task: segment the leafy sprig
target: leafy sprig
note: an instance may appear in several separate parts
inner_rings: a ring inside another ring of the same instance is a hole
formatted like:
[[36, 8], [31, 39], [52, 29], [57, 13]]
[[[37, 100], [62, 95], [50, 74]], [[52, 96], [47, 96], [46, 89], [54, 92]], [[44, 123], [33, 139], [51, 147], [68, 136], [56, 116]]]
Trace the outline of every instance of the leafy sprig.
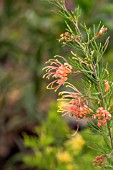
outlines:
[[[100, 150], [101, 155], [96, 157], [94, 161], [94, 165], [103, 167], [103, 168], [108, 166], [109, 168], [113, 166], [112, 164], [111, 157], [113, 149], [112, 128], [112, 112], [113, 106], [111, 105], [111, 101], [113, 93], [112, 86], [112, 82], [110, 79], [109, 72], [107, 66], [108, 65], [104, 66], [103, 61], [103, 57], [108, 45], [109, 41], [109, 37], [106, 39], [104, 44], [101, 43], [100, 38], [102, 36], [107, 32], [107, 28], [103, 26], [100, 21], [97, 27], [94, 24], [92, 28], [88, 28], [85, 24], [81, 24], [79, 20], [80, 14], [80, 10], [81, 9], [77, 8], [73, 11], [68, 11], [65, 5], [65, 1], [57, 0], [51, 0], [50, 2], [58, 7], [58, 13], [63, 16], [66, 24], [66, 32], [60, 35], [59, 41], [63, 46], [67, 46], [71, 47], [71, 54], [73, 56], [69, 58], [70, 62], [61, 63], [57, 60], [51, 60], [50, 66], [44, 67], [49, 69], [49, 73], [46, 73], [50, 79], [51, 73], [53, 78], [58, 79], [53, 81], [58, 84], [56, 90], [62, 85], [64, 84], [74, 92], [70, 92], [66, 91], [59, 93], [62, 94], [61, 101], [67, 100], [60, 108], [61, 112], [65, 115], [66, 114], [71, 114], [72, 116], [76, 116], [77, 121], [76, 122], [78, 126], [78, 118], [82, 119], [86, 117], [90, 117], [89, 125], [92, 130], [96, 134], [103, 136], [106, 146], [106, 148], [96, 143], [96, 147]], [[81, 74], [86, 77], [83, 83], [83, 89], [85, 86], [87, 93], [82, 93], [69, 83], [69, 78], [68, 78], [70, 74], [75, 74], [73, 75]], [[53, 89], [53, 87], [50, 88]]]

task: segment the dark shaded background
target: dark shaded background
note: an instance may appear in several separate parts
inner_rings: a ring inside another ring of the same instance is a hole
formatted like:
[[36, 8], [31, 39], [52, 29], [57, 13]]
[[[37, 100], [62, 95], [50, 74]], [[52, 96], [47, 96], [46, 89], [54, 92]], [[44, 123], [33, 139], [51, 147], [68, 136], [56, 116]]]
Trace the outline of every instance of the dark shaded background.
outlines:
[[[61, 45], [57, 41], [61, 33], [65, 31], [65, 23], [63, 19], [58, 14], [53, 12], [57, 9], [52, 6], [47, 2], [43, 0], [1, 0], [0, 3], [0, 170], [8, 170], [8, 166], [7, 163], [12, 162], [9, 160], [13, 157], [17, 163], [15, 169], [10, 163], [10, 169], [18, 170], [33, 169], [24, 166], [19, 162], [15, 156], [18, 153], [24, 152], [25, 148], [23, 141], [23, 133], [25, 132], [29, 135], [35, 135], [34, 131], [34, 127], [41, 124], [46, 117], [50, 106], [53, 101], [56, 101], [57, 95], [54, 93], [46, 90], [47, 82], [42, 79], [42, 69], [44, 66], [44, 62], [56, 54], [61, 54], [66, 57], [70, 55], [69, 48], [61, 48]], [[66, 2], [66, 6], [68, 10], [72, 10], [79, 5], [81, 9], [81, 22], [86, 23], [87, 25], [92, 27], [93, 23], [98, 24], [100, 20], [108, 28], [108, 32], [102, 40], [103, 41], [110, 34], [110, 42], [107, 50], [105, 56], [105, 62], [107, 61], [110, 63], [108, 68], [112, 69], [113, 65], [113, 50], [112, 46], [113, 38], [113, 0], [72, 0], [74, 1], [68, 0]]]

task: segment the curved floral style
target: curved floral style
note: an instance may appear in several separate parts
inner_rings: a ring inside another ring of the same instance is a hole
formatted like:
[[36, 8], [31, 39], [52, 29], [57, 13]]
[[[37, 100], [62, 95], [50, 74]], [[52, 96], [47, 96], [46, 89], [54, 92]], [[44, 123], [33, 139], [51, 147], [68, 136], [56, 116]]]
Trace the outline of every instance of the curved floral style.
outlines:
[[56, 55], [58, 56], [55, 56], [55, 58], [59, 58], [64, 60], [64, 61], [63, 65], [58, 59], [51, 59], [45, 63], [49, 64], [47, 63], [51, 64], [50, 65], [43, 68], [43, 70], [46, 70], [46, 72], [43, 77], [43, 78], [47, 78], [49, 79], [51, 77], [56, 79], [50, 83], [49, 84], [47, 87], [47, 89], [54, 89], [56, 90], [67, 81], [68, 77], [69, 74], [72, 73], [72, 68], [71, 66], [64, 57], [60, 56]]
[[[64, 45], [62, 46], [67, 46], [71, 47], [72, 58], [70, 58], [74, 70], [64, 57], [60, 56], [55, 56], [63, 61], [61, 62], [57, 59], [50, 59], [47, 63], [51, 64], [45, 67], [46, 73], [43, 77], [48, 78], [52, 77], [56, 79], [47, 86], [48, 89], [55, 89], [55, 91], [62, 85], [65, 83], [65, 86], [69, 88], [68, 90], [60, 92], [59, 94], [61, 98], [57, 100], [61, 101], [60, 103], [59, 110], [63, 115], [68, 114], [71, 116], [76, 116], [76, 122], [77, 128], [76, 133], [78, 130], [78, 119], [83, 119], [88, 117], [92, 118], [89, 123], [89, 125], [93, 132], [97, 134], [102, 136], [104, 140], [106, 148], [98, 144], [97, 147], [97, 151], [99, 148], [101, 155], [103, 152], [103, 155], [97, 156], [93, 162], [94, 166], [104, 167], [108, 167], [113, 169], [112, 157], [108, 159], [106, 153], [110, 154], [111, 152], [113, 155], [113, 133], [112, 118], [113, 107], [112, 103], [113, 91], [113, 85], [108, 69], [104, 66], [104, 62], [102, 60], [104, 54], [107, 48], [109, 41], [109, 36], [106, 40], [103, 45], [99, 39], [99, 38], [107, 32], [107, 28], [98, 23], [98, 27], [94, 25], [93, 29], [88, 27], [84, 24], [80, 24], [79, 21], [80, 10], [77, 7], [73, 12], [68, 11], [65, 5], [65, 1], [57, 0], [51, 0], [59, 9], [59, 13], [65, 17], [66, 21], [66, 32], [60, 35], [59, 41]], [[68, 77], [72, 72], [75, 75], [80, 74], [84, 75], [83, 82], [84, 86], [80, 86], [88, 92], [84, 95], [75, 87], [67, 81]], [[95, 119], [98, 124], [95, 125]], [[90, 101], [90, 107], [88, 102], [88, 101]], [[70, 21], [68, 23], [67, 19]], [[71, 22], [73, 26], [69, 23]], [[68, 91], [71, 89], [73, 91]]]
[[63, 116], [67, 114], [71, 115], [72, 116], [76, 116], [76, 123], [78, 126], [78, 119], [82, 119], [88, 117], [91, 113], [92, 112], [88, 105], [88, 102], [82, 95], [78, 90], [78, 89], [74, 87], [74, 86], [69, 83], [67, 83], [67, 87], [69, 87], [73, 89], [74, 91], [75, 92], [70, 92], [64, 91], [59, 93], [59, 95], [63, 96], [61, 97], [62, 98], [58, 100], [66, 101], [64, 103], [64, 105], [63, 103], [60, 107], [59, 105], [59, 109], [58, 111], [63, 113]]

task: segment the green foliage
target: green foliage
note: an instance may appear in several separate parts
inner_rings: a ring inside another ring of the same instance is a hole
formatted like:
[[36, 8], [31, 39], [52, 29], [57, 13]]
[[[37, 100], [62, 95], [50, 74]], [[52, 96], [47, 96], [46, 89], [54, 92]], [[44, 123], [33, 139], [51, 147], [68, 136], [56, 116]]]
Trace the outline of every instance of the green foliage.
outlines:
[[[20, 134], [27, 129], [32, 130], [36, 122], [39, 122], [45, 118], [45, 114], [48, 112], [48, 108], [45, 103], [49, 101], [53, 96], [45, 90], [43, 89], [43, 83], [45, 87], [46, 81], [42, 80], [42, 69], [45, 60], [51, 57], [56, 54], [60, 53], [61, 49], [59, 44], [57, 42], [59, 36], [65, 29], [65, 22], [63, 22], [63, 18], [52, 11], [56, 11], [56, 7], [52, 6], [44, 0], [38, 0], [40, 1], [32, 0], [1, 0], [0, 3], [0, 74], [0, 125], [1, 129], [0, 144], [0, 154], [1, 160], [0, 165], [6, 165], [6, 158], [10, 161], [9, 157], [13, 154], [15, 155], [15, 147], [19, 152], [21, 149], [21, 145]], [[72, 12], [73, 17], [77, 21], [80, 19], [84, 24], [84, 20], [88, 25], [88, 28], [83, 27], [89, 31], [89, 39], [92, 28], [90, 31], [89, 27], [92, 27], [92, 23], [98, 23], [101, 19], [103, 24], [109, 28], [109, 33], [112, 38], [113, 23], [112, 20], [113, 20], [112, 16], [113, 10], [112, 0], [104, 1], [99, 1], [95, 0], [87, 1], [81, 0], [76, 2], [76, 6], [78, 4], [81, 10], [81, 16], [78, 15], [79, 9]], [[55, 123], [57, 118], [59, 118], [52, 113], [49, 118], [51, 121], [45, 121], [46, 131], [49, 136], [46, 145], [51, 145], [52, 142], [58, 147], [62, 147], [62, 143], [68, 138], [66, 134], [68, 130], [65, 129], [65, 123], [63, 125], [60, 121], [60, 118], [58, 124], [62, 124], [62, 127]], [[112, 46], [111, 37], [110, 43], [106, 51], [104, 63], [105, 62], [109, 61], [112, 69], [112, 63], [113, 57]], [[71, 43], [70, 46], [62, 49], [62, 54], [67, 58], [69, 51], [70, 47], [74, 47]], [[78, 82], [79, 75], [74, 82], [79, 88], [82, 84]], [[7, 167], [3, 169], [9, 170], [9, 169], [13, 170], [13, 165], [9, 165], [12, 167]], [[71, 24], [67, 17], [66, 20], [67, 26]], [[71, 27], [73, 33], [75, 31], [74, 26]], [[86, 68], [86, 67], [82, 65], [83, 72]], [[38, 140], [36, 136], [35, 142], [37, 143]], [[97, 54], [95, 51], [95, 57], [100, 51], [99, 50]], [[36, 132], [40, 135], [40, 130]], [[54, 126], [52, 126], [51, 120], [53, 122]], [[14, 169], [18, 170], [17, 169], [16, 164]], [[43, 110], [42, 105], [46, 108]], [[102, 37], [102, 41], [104, 41], [104, 37]], [[62, 166], [58, 167], [62, 170]], [[43, 126], [42, 131], [45, 131]], [[74, 79], [72, 76], [72, 83]], [[84, 29], [82, 29], [84, 35]], [[79, 46], [77, 50], [80, 50]], [[17, 161], [16, 156], [15, 157], [16, 162]], [[22, 165], [18, 165], [18, 168]], [[95, 89], [94, 85], [92, 88]], [[106, 33], [105, 37], [108, 35]], [[110, 126], [112, 127], [112, 122]], [[50, 128], [52, 130], [47, 130]], [[66, 29], [69, 30], [69, 27]], [[81, 54], [81, 51], [78, 52]], [[61, 129], [64, 129], [62, 132]], [[107, 98], [108, 104], [109, 102]], [[59, 131], [56, 133], [54, 132]], [[34, 136], [33, 139], [34, 142]]]
[[[73, 137], [70, 136], [70, 131], [67, 126], [66, 122], [59, 117], [56, 108], [55, 104], [54, 103], [51, 107], [49, 113], [48, 111], [48, 116], [45, 122], [43, 122], [41, 126], [36, 127], [36, 132], [37, 136], [29, 136], [26, 134], [24, 134], [24, 142], [25, 146], [30, 150], [25, 152], [27, 153], [25, 154], [24, 155], [23, 160], [27, 167], [34, 167], [38, 170], [44, 169], [45, 170], [54, 170], [52, 169], [59, 170], [80, 170], [86, 168], [87, 170], [94, 169], [96, 170], [98, 168], [93, 168], [91, 162], [94, 156], [96, 155], [95, 151], [93, 151], [87, 146], [91, 143], [92, 139], [94, 143], [95, 142], [99, 141], [102, 145], [103, 140], [99, 137], [91, 137], [91, 133], [89, 130], [85, 130], [80, 133], [79, 133]], [[85, 142], [87, 139], [87, 145]]]
[[[64, 60], [64, 63], [62, 63], [58, 60], [52, 59], [46, 63], [51, 65], [44, 67], [45, 72], [44, 77], [49, 79], [51, 77], [56, 79], [47, 86], [49, 90], [53, 90], [58, 91], [56, 90], [65, 84], [65, 87], [70, 89], [73, 91], [71, 92], [67, 90], [62, 91], [58, 94], [62, 97], [59, 100], [63, 103], [59, 107], [59, 111], [64, 115], [68, 114], [69, 115], [76, 116], [77, 131], [78, 129], [78, 119], [83, 119], [89, 117], [91, 118], [89, 125], [92, 130], [96, 132], [97, 135], [102, 135], [105, 143], [106, 143], [106, 148], [105, 145], [96, 143], [98, 150], [100, 155], [95, 158], [94, 162], [94, 166], [105, 168], [109, 168], [113, 167], [111, 158], [113, 147], [113, 143], [112, 136], [113, 130], [111, 126], [112, 120], [112, 112], [111, 98], [113, 95], [113, 85], [112, 81], [109, 76], [109, 72], [107, 66], [104, 65], [103, 61], [103, 57], [106, 50], [108, 46], [109, 40], [109, 36], [102, 45], [100, 38], [108, 31], [106, 27], [100, 23], [97, 27], [93, 24], [93, 28], [88, 28], [85, 24], [81, 24], [79, 19], [80, 11], [78, 7], [73, 11], [68, 11], [64, 1], [58, 0], [52, 0], [52, 3], [59, 8], [59, 13], [64, 17], [66, 24], [66, 32], [60, 35], [59, 43], [60, 41], [64, 46], [68, 46], [72, 48], [71, 55], [72, 53], [72, 57], [70, 57], [71, 63], [70, 63], [63, 57], [59, 56], [59, 58]], [[71, 74], [75, 75], [79, 74], [83, 74], [86, 78], [82, 84], [86, 89], [86, 94], [79, 91], [75, 86], [70, 83], [69, 78], [70, 73]], [[90, 82], [90, 86], [85, 86]], [[93, 124], [95, 119], [96, 124], [97, 125]], [[73, 24], [74, 28], [70, 25]], [[55, 87], [55, 83], [57, 84]]]
[[[1, 160], [0, 165], [0, 169], [7, 163], [4, 161], [17, 151], [20, 152], [20, 148], [21, 142], [17, 142], [21, 135], [21, 133], [30, 127], [30, 132], [34, 125], [34, 124], [44, 119], [42, 110], [40, 105], [41, 101], [45, 102], [45, 91], [42, 92], [42, 69], [43, 65], [42, 61], [49, 57], [53, 54], [60, 50], [56, 40], [58, 32], [64, 27], [64, 24], [61, 24], [61, 18], [51, 14], [50, 13], [50, 5], [44, 1], [26, 0], [7, 0], [3, 1], [0, 1], [0, 125], [1, 129], [0, 144], [0, 148], [2, 148], [0, 154]], [[8, 136], [10, 140], [6, 140]], [[51, 47], [51, 42], [53, 44]]]
[[94, 1], [93, 3], [93, 0], [89, 1], [90, 0], [77, 0], [77, 2], [82, 9], [83, 9], [84, 13], [86, 13], [86, 15], [89, 11], [90, 10], [92, 9]]

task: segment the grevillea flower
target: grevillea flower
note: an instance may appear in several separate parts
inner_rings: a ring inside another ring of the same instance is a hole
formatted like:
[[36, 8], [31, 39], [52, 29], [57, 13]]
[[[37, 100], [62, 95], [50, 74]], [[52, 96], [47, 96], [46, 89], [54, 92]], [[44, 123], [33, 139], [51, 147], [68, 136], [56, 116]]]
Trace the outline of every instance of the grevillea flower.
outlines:
[[96, 156], [95, 160], [93, 161], [93, 165], [99, 167], [106, 165], [105, 164], [105, 160], [108, 156], [108, 154], [104, 154], [106, 155], [102, 155]]
[[50, 83], [47, 87], [47, 89], [53, 89], [57, 90], [60, 86], [64, 84], [65, 80], [66, 82], [68, 78], [68, 75], [72, 72], [72, 68], [71, 66], [64, 57], [60, 56], [56, 55], [58, 56], [55, 56], [55, 58], [60, 58], [64, 60], [64, 64], [63, 64], [57, 59], [51, 59], [45, 63], [50, 63], [50, 65], [43, 68], [43, 70], [46, 70], [46, 74], [44, 74], [43, 78], [47, 78], [49, 79], [51, 77], [56, 79]]
[[110, 120], [111, 116], [110, 111], [109, 113], [106, 109], [105, 111], [103, 107], [99, 107], [96, 112], [97, 113], [93, 115], [92, 118], [93, 120], [97, 118], [98, 120], [98, 124], [97, 125], [98, 127], [106, 125], [108, 120]]
[[78, 126], [78, 121], [79, 117], [81, 119], [88, 117], [91, 113], [91, 109], [88, 106], [88, 101], [85, 99], [84, 98], [80, 92], [79, 92], [77, 88], [74, 87], [74, 86], [67, 82], [67, 86], [65, 87], [69, 87], [73, 89], [74, 91], [75, 92], [70, 92], [64, 91], [59, 93], [60, 96], [61, 94], [62, 98], [58, 100], [66, 101], [64, 103], [64, 105], [63, 103], [60, 107], [59, 105], [59, 109], [58, 111], [63, 113], [63, 115], [68, 114], [72, 116], [76, 116], [76, 123]]

